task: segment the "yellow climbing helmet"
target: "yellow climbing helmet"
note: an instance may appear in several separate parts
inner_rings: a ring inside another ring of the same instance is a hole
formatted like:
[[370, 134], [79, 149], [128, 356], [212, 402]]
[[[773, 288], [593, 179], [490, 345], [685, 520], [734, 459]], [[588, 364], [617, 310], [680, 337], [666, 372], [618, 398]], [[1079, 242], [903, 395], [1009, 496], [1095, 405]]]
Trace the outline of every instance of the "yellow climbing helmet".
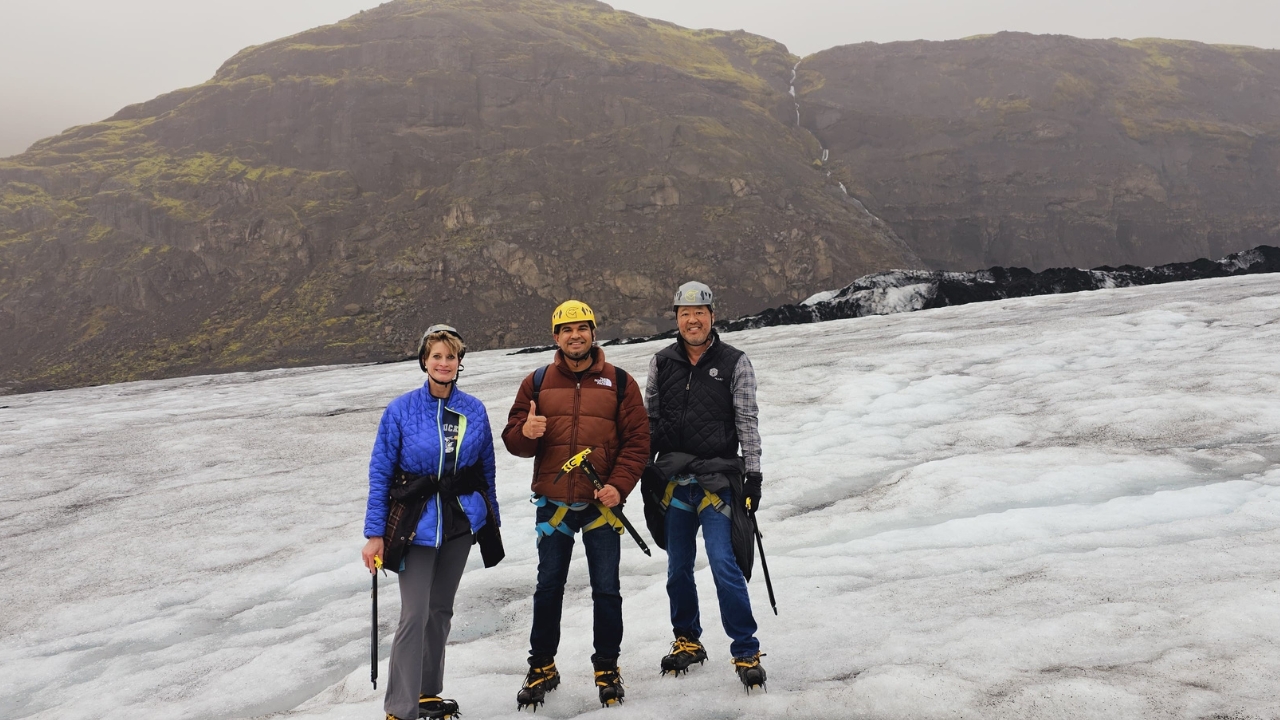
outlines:
[[592, 328], [596, 327], [595, 315], [591, 308], [582, 301], [574, 300], [569, 300], [557, 306], [552, 315], [552, 328], [553, 334], [557, 332], [559, 325], [567, 323], [589, 322]]

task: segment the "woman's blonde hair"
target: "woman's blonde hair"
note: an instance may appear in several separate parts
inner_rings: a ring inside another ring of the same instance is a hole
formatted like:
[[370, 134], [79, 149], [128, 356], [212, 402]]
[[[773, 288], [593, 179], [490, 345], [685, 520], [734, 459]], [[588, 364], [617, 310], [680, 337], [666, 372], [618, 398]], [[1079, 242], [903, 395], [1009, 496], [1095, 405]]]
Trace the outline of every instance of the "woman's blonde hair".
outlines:
[[451, 326], [444, 324], [430, 326], [421, 338], [418, 353], [419, 365], [423, 372], [427, 372], [426, 357], [432, 345], [442, 341], [458, 358], [460, 363], [465, 354], [466, 347], [459, 332]]
[[444, 343], [456, 356], [457, 354], [460, 358], [465, 350], [465, 344], [453, 333], [446, 331], [439, 331], [428, 334], [423, 340], [421, 348], [421, 353], [424, 358], [429, 353], [432, 346], [437, 343]]

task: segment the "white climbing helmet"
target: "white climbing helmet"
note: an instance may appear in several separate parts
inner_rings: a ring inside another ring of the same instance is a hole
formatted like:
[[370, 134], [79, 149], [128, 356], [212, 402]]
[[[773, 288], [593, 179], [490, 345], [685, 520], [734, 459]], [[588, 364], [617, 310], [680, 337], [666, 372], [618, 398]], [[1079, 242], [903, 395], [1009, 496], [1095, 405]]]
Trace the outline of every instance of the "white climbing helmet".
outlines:
[[673, 303], [673, 311], [682, 306], [707, 306], [713, 310], [714, 295], [710, 287], [700, 282], [690, 281], [681, 285], [675, 295]]

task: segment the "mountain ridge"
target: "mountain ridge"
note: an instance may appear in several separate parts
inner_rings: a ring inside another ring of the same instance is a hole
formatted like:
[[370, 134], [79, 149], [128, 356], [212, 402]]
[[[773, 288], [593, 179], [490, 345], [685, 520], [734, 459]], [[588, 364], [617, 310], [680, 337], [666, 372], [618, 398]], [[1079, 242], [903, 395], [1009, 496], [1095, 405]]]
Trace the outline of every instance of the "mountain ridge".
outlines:
[[[1153, 265], [1280, 243], [1280, 132], [1269, 126], [1240, 131], [1229, 118], [1191, 117], [1169, 98], [1213, 98], [1202, 78], [1232, 72], [1216, 49], [1209, 72], [1194, 65], [1198, 44], [1091, 41], [1005, 33], [963, 41], [842, 46], [800, 59], [774, 40], [738, 31], [690, 30], [583, 0], [397, 0], [333, 24], [241, 50], [207, 82], [123, 108], [108, 120], [68, 130], [0, 163], [0, 387], [11, 391], [217, 371], [394, 358], [413, 350], [418, 329], [437, 321], [453, 322], [479, 348], [520, 346], [543, 341], [546, 310], [572, 295], [595, 305], [605, 337], [645, 335], [671, 326], [665, 302], [675, 284], [696, 277], [716, 286], [726, 316], [802, 301], [814, 291], [884, 269]], [[1109, 86], [1104, 80], [1020, 60], [1040, 48], [1092, 48], [1083, 63], [1117, 52], [1116, 78], [1159, 91], [1141, 113], [1079, 112]], [[1280, 52], [1259, 50], [1253, 74], [1264, 119], [1280, 85]]]
[[123, 109], [109, 120], [69, 131], [0, 166], [0, 336], [8, 385], [33, 388], [197, 372], [397, 356], [414, 346], [418, 329], [439, 320], [456, 324], [475, 347], [496, 347], [541, 339], [547, 308], [573, 294], [590, 298], [607, 332], [643, 333], [662, 325], [671, 278], [695, 274], [720, 287], [727, 307], [759, 307], [805, 296], [811, 282], [829, 282], [887, 265], [920, 264], [889, 228], [856, 212], [810, 164], [816, 149], [808, 132], [786, 125], [786, 78], [796, 58], [774, 41], [740, 32], [694, 31], [617, 12], [600, 3], [533, 0], [398, 0], [339, 23], [245, 50], [230, 59], [208, 83]]
[[806, 125], [831, 152], [833, 171], [865, 205], [892, 226], [933, 269], [954, 270], [995, 265], [1038, 267], [1152, 264], [1226, 254], [1280, 239], [1280, 51], [1169, 40], [1087, 40], [1065, 36], [999, 33], [961, 41], [847, 45], [823, 51], [801, 61], [797, 87]]

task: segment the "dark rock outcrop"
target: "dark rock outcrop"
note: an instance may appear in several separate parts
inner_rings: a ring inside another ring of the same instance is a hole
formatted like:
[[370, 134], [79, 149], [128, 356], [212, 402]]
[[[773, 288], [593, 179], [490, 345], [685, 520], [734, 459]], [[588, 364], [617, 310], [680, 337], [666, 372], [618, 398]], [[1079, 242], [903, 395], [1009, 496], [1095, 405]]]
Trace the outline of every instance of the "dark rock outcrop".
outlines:
[[1280, 272], [1280, 247], [1260, 246], [1216, 261], [1205, 259], [1146, 268], [1133, 266], [1114, 268], [1104, 266], [1091, 270], [1072, 268], [1054, 268], [1037, 273], [1025, 268], [994, 267], [978, 272], [909, 271], [889, 271], [866, 276], [837, 291], [821, 293], [799, 304], [788, 304], [717, 325], [723, 332], [897, 313], [1005, 299], [1257, 274]]

